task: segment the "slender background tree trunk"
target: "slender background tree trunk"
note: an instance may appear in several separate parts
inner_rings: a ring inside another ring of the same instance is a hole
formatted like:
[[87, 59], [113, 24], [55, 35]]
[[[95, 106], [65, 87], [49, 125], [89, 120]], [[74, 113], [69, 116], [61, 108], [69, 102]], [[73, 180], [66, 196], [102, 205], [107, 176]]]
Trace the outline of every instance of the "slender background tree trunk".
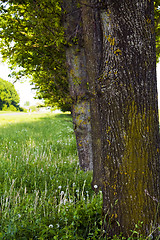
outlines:
[[68, 74], [69, 76], [69, 82], [70, 94], [72, 98], [73, 102], [72, 107], [72, 114], [74, 126], [75, 136], [76, 134], [77, 147], [79, 159], [80, 167], [85, 171], [93, 169], [92, 150], [91, 132], [90, 117], [90, 108], [88, 96], [86, 95], [87, 85], [87, 78], [86, 67], [85, 62], [86, 62], [84, 50], [82, 47], [76, 46], [72, 46], [67, 49], [66, 52], [67, 63], [69, 72]]
[[86, 58], [85, 51], [83, 45], [82, 23], [81, 20], [81, 10], [79, 7], [78, 1], [73, 1], [69, 0], [64, 2], [63, 6], [65, 10], [65, 27], [66, 39], [68, 43], [68, 47], [66, 47], [66, 56], [69, 84], [70, 94], [73, 102], [72, 107], [72, 114], [77, 144], [77, 148], [78, 152], [80, 167], [84, 170], [92, 170], [93, 168], [92, 143], [91, 136], [90, 113], [90, 109], [89, 98], [87, 94], [88, 88], [87, 84], [88, 80], [86, 68]]

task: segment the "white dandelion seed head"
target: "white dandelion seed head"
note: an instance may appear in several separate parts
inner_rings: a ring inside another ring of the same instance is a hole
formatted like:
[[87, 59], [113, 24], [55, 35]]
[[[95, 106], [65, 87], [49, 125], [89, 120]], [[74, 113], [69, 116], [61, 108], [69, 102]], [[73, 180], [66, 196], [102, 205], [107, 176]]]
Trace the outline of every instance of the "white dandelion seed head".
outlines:
[[53, 225], [51, 224], [50, 223], [49, 228], [53, 228]]

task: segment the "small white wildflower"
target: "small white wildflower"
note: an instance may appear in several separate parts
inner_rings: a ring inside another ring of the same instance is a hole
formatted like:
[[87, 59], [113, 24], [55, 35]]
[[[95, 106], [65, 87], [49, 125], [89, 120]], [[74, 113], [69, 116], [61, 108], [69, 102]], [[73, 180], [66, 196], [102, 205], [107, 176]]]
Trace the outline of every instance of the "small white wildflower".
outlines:
[[96, 185], [94, 185], [94, 188], [97, 189], [99, 187]]
[[65, 205], [67, 201], [67, 199], [64, 199], [63, 205], [64, 204]]
[[53, 225], [51, 224], [50, 223], [49, 228], [53, 228]]
[[55, 224], [57, 225], [57, 228], [59, 228], [59, 224]]
[[74, 186], [77, 184], [73, 183], [73, 187]]
[[79, 191], [77, 188], [76, 192], [78, 193]]
[[59, 194], [63, 195], [64, 193], [64, 191], [60, 191], [62, 192]]
[[58, 186], [58, 189], [61, 189], [62, 187], [63, 186]]
[[85, 198], [82, 199], [85, 200]]
[[21, 216], [19, 213], [18, 215], [19, 219]]

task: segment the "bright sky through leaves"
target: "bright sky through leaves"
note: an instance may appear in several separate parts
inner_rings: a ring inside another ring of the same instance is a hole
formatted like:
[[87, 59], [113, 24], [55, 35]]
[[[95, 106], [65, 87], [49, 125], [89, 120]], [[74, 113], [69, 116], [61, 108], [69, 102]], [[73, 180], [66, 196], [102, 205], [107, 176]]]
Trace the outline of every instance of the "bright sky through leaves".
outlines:
[[[15, 88], [20, 96], [20, 105], [23, 106], [26, 101], [29, 101], [30, 103], [30, 105], [37, 105], [35, 104], [41, 101], [34, 99], [35, 95], [35, 91], [30, 89], [33, 87], [29, 84], [29, 80], [27, 80], [22, 83], [18, 82], [17, 82], [14, 84]], [[0, 62], [0, 78], [4, 79], [5, 80], [9, 81], [13, 83], [14, 79], [8, 77], [9, 73], [10, 75], [10, 69], [9, 71], [7, 63], [4, 63]]]

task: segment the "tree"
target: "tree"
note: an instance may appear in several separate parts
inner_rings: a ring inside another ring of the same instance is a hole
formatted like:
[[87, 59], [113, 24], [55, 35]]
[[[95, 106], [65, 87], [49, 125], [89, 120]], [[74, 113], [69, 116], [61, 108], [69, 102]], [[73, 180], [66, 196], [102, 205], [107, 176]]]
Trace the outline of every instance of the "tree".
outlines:
[[[61, 1], [48, 0], [38, 1], [29, 0], [25, 1], [13, 0], [3, 0], [1, 3], [1, 10], [3, 14], [1, 14], [1, 47], [3, 56], [10, 59], [9, 62], [12, 67], [13, 76], [19, 78], [24, 75], [30, 75], [38, 91], [37, 97], [47, 99], [47, 104], [56, 105], [63, 110], [68, 110], [72, 107], [78, 149], [81, 160], [81, 164], [84, 169], [88, 169], [92, 164], [91, 144], [87, 141], [91, 141], [89, 128], [90, 130], [89, 117], [87, 100], [85, 99], [85, 105], [81, 104], [76, 106], [77, 96], [84, 95], [86, 88], [82, 89], [84, 85], [79, 84], [77, 79], [76, 87], [72, 84], [69, 88], [65, 63], [65, 53], [73, 44], [76, 49], [82, 49], [82, 44], [78, 46], [79, 42], [77, 39], [77, 30], [81, 29], [81, 22], [80, 18], [81, 14], [81, 9], [79, 3], [75, 1], [74, 9], [76, 5], [79, 17], [74, 24], [72, 32], [70, 32], [67, 39], [65, 39], [62, 24], [61, 24], [63, 16], [60, 7]], [[155, 2], [157, 41], [157, 57], [159, 52], [158, 48], [159, 42], [159, 10], [158, 6], [160, 1], [156, 0]], [[21, 68], [19, 72], [14, 71], [14, 67], [18, 65]], [[74, 108], [75, 109], [78, 109], [76, 116]], [[77, 15], [73, 16], [69, 15], [75, 19]], [[87, 70], [83, 69], [83, 74]], [[73, 85], [75, 89], [73, 95]], [[70, 79], [72, 75], [68, 75]], [[79, 93], [75, 92], [79, 89]], [[78, 119], [81, 114], [80, 121]], [[86, 105], [86, 110], [83, 109]], [[89, 158], [91, 163], [89, 165]], [[8, 3], [7, 7], [4, 6]], [[85, 146], [82, 145], [86, 142]], [[89, 155], [87, 157], [87, 151]], [[76, 124], [80, 123], [79, 126]]]
[[[85, 57], [83, 53], [78, 54], [78, 46], [76, 42], [76, 37], [73, 33], [67, 40], [64, 36], [64, 31], [61, 25], [62, 20], [60, 4], [60, 1], [53, 1], [49, 0], [37, 2], [38, 1], [27, 0], [29, 1], [19, 1], [10, 1], [6, 1], [11, 5], [7, 5], [7, 9], [2, 3], [1, 6], [3, 13], [1, 16], [1, 28], [3, 29], [1, 32], [1, 47], [3, 56], [10, 59], [9, 62], [14, 69], [15, 64], [22, 68], [18, 73], [13, 71], [13, 76], [20, 77], [27, 74], [32, 76], [36, 87], [38, 87], [38, 96], [49, 100], [49, 103], [58, 105], [63, 110], [70, 110], [72, 104], [72, 113], [74, 126], [77, 142], [80, 166], [85, 170], [92, 169], [92, 156], [90, 131], [89, 114], [89, 103], [85, 98], [85, 91], [82, 86], [87, 87], [87, 80], [83, 69], [80, 74], [80, 69], [76, 62], [76, 56], [81, 59]], [[78, 66], [77, 76], [69, 73], [67, 77], [65, 61], [65, 54], [72, 54], [71, 51], [75, 53], [75, 57], [70, 67], [71, 68], [75, 66], [71, 73], [73, 73]], [[82, 84], [78, 81], [79, 75], [82, 75], [83, 80]], [[78, 24], [80, 24], [79, 19], [78, 20]], [[72, 83], [76, 80], [75, 84]]]
[[72, 100], [72, 114], [77, 144], [80, 166], [85, 170], [93, 170], [92, 151], [91, 131], [90, 118], [90, 113], [89, 96], [86, 95], [88, 88], [87, 81], [88, 79], [86, 66], [86, 59], [85, 50], [83, 44], [83, 39], [81, 15], [81, 10], [78, 6], [78, 1], [74, 1], [68, 0], [63, 2], [62, 8], [65, 10], [63, 16], [64, 26], [67, 45], [65, 50], [66, 52], [66, 58], [68, 73], [69, 89]]
[[15, 89], [13, 84], [0, 78], [0, 110], [8, 110], [6, 109], [13, 110], [20, 110], [19, 103], [20, 99], [18, 94], [16, 90]]
[[28, 101], [27, 100], [24, 104], [24, 106], [29, 107], [30, 106], [30, 102]]
[[[152, 222], [158, 223], [159, 219], [155, 220], [157, 208], [159, 201], [159, 135], [156, 78], [156, 73], [155, 68], [156, 64], [154, 27], [153, 14], [154, 11], [153, 0], [124, 0], [120, 1], [112, 0], [78, 0], [71, 6], [72, 1], [64, 1], [65, 23], [67, 62], [69, 66], [68, 73], [70, 84], [70, 93], [76, 76], [76, 82], [80, 77], [80, 84], [78, 84], [78, 91], [74, 88], [72, 93], [75, 97], [76, 103], [80, 104], [84, 93], [90, 101], [92, 147], [93, 159], [93, 187], [96, 189], [101, 188], [103, 192], [103, 210], [107, 225], [104, 229], [110, 229], [109, 234], [111, 235], [118, 234], [122, 231], [125, 237], [130, 234], [130, 229], [134, 229], [135, 225], [138, 221], [143, 222], [141, 231], [146, 235], [149, 231]], [[87, 84], [82, 85], [83, 75], [87, 77]], [[82, 72], [82, 57], [86, 62]]]
[[[85, 99], [85, 103], [82, 104], [82, 95], [88, 98], [84, 84], [79, 84], [79, 76], [75, 74], [74, 81], [77, 76], [76, 87], [73, 81], [69, 81], [70, 87], [68, 84], [68, 80], [66, 72], [66, 67], [64, 62], [65, 58], [65, 53], [69, 53], [70, 49], [77, 49], [75, 56], [78, 57], [78, 49], [82, 49], [82, 44], [79, 45], [80, 41], [77, 41], [80, 35], [78, 32], [81, 24], [81, 9], [78, 1], [75, 1], [74, 7], [72, 9], [76, 7], [73, 11], [77, 12], [79, 17], [75, 22], [72, 31], [68, 33], [67, 39], [65, 39], [61, 20], [66, 16], [61, 14], [60, 1], [48, 0], [34, 1], [30, 0], [26, 1], [12, 0], [3, 0], [1, 3], [1, 9], [3, 13], [1, 16], [1, 39], [2, 39], [1, 44], [2, 53], [5, 58], [9, 57], [13, 72], [13, 76], [18, 78], [24, 75], [32, 75], [32, 78], [38, 92], [38, 97], [41, 98], [48, 99], [47, 103], [57, 105], [63, 110], [69, 110], [72, 104], [73, 119], [75, 130], [80, 161], [80, 165], [85, 169], [90, 169], [92, 165], [92, 157], [90, 129], [88, 106], [89, 100]], [[159, 42], [158, 36], [159, 22], [158, 11], [159, 13], [159, 0], [155, 0], [155, 4], [157, 29], [157, 47]], [[21, 69], [18, 73], [14, 71], [14, 66], [17, 65], [21, 67]], [[81, 75], [83, 73], [83, 78], [84, 80], [86, 70], [81, 68]], [[76, 19], [76, 15], [69, 14], [70, 18]], [[77, 63], [72, 64], [72, 74], [74, 71], [74, 67]], [[74, 76], [68, 75], [70, 80]], [[3, 5], [8, 2], [7, 8]], [[83, 58], [85, 57], [83, 53]]]
[[[127, 237], [138, 222], [143, 222], [141, 233], [148, 234], [152, 223], [159, 223], [159, 216], [157, 216], [157, 212], [160, 194], [159, 183], [160, 177], [159, 173], [160, 169], [159, 152], [159, 132], [158, 113], [157, 94], [156, 71], [155, 37], [154, 30], [154, 10], [153, 1], [126, 0], [118, 1], [114, 0], [102, 1], [100, 5], [95, 1], [84, 1], [82, 3], [82, 14], [84, 33], [85, 50], [87, 55], [88, 76], [92, 96], [91, 100], [91, 127], [92, 136], [98, 135], [101, 149], [101, 175], [98, 177], [102, 179], [98, 184], [94, 183], [96, 188], [99, 183], [103, 193], [103, 209], [107, 224], [106, 229], [110, 229], [110, 236], [122, 233]], [[95, 112], [99, 113], [99, 130], [94, 128], [95, 120]], [[94, 174], [96, 174], [96, 169], [98, 156], [94, 155], [93, 164]], [[93, 73], [97, 65], [99, 61], [99, 75], [93, 78]], [[101, 56], [97, 60], [96, 48], [98, 45], [101, 50]], [[93, 144], [93, 151], [96, 146], [97, 139], [92, 138]], [[92, 104], [97, 99], [97, 104]], [[102, 34], [98, 34], [100, 28]]]
[[[35, 84], [39, 97], [48, 98], [53, 105], [57, 105], [60, 107], [67, 104], [67, 105], [71, 103], [69, 96], [68, 83], [66, 76], [65, 64], [64, 43], [63, 30], [60, 23], [61, 17], [61, 10], [59, 6], [59, 1], [53, 1], [47, 0], [38, 2], [30, 0], [26, 1], [1, 1], [1, 50], [3, 57], [8, 60], [12, 70], [12, 76], [18, 79], [24, 76], [32, 76], [32, 79]], [[20, 67], [20, 69], [17, 73], [16, 66]], [[5, 6], [4, 2], [8, 3], [7, 7]]]

